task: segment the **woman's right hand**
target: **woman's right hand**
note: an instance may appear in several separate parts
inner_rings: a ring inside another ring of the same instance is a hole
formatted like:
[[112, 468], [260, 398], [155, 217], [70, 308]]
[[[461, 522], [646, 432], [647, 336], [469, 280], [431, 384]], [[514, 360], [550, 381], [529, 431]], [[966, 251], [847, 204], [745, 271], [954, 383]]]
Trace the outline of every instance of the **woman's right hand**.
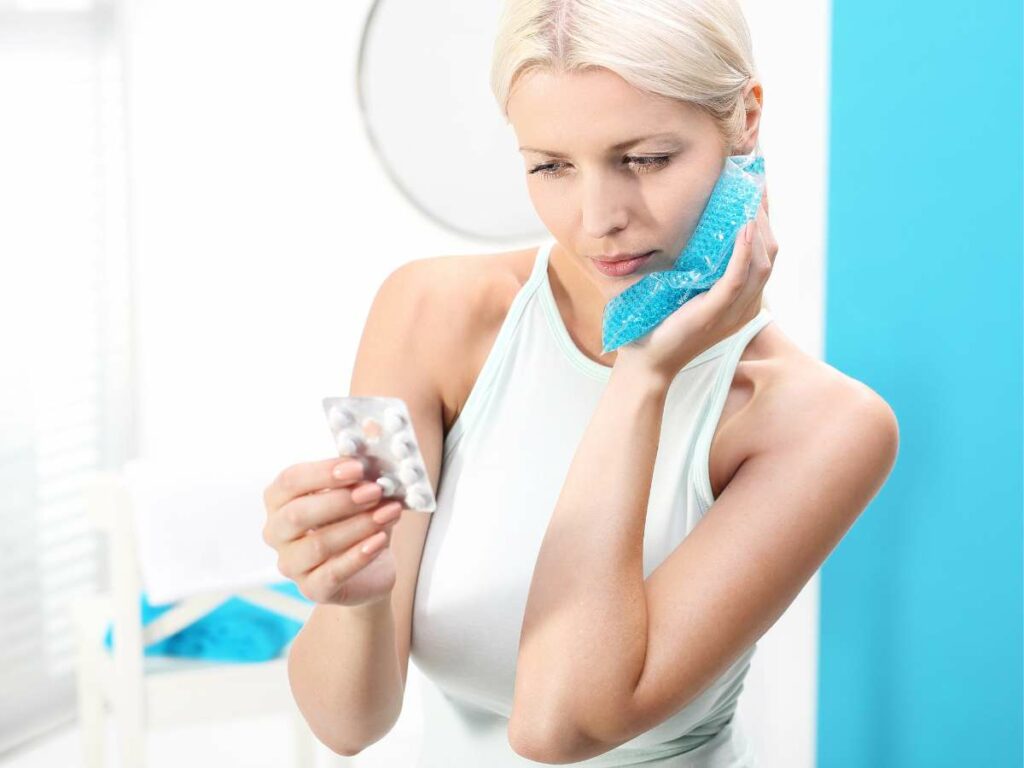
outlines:
[[[363, 465], [358, 459], [333, 459], [301, 463], [285, 468], [263, 493], [267, 517], [263, 530], [263, 540], [278, 552], [278, 571], [297, 584], [302, 594], [316, 603], [355, 606], [389, 599], [396, 580], [395, 562], [389, 546], [391, 530], [405, 508], [398, 500], [382, 502], [381, 488], [374, 482], [362, 483]], [[352, 499], [364, 488], [372, 490], [374, 495], [360, 503]], [[331, 471], [340, 465], [348, 471], [339, 479]], [[397, 510], [399, 515], [387, 520], [380, 519], [390, 510]], [[368, 543], [376, 546], [365, 554], [361, 548]]]

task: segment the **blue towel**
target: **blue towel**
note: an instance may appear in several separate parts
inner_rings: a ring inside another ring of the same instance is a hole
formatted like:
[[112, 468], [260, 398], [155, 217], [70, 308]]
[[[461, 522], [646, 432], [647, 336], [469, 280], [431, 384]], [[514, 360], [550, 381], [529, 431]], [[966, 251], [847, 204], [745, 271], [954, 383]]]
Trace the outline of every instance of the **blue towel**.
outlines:
[[[300, 630], [302, 623], [253, 604], [239, 597], [232, 597], [205, 616], [174, 634], [143, 649], [146, 656], [172, 656], [224, 662], [257, 662], [275, 659]], [[173, 607], [174, 603], [156, 606], [150, 605], [144, 593], [140, 600], [143, 627]], [[291, 580], [266, 586], [309, 603]], [[109, 625], [103, 642], [108, 650], [113, 649], [113, 627]]]

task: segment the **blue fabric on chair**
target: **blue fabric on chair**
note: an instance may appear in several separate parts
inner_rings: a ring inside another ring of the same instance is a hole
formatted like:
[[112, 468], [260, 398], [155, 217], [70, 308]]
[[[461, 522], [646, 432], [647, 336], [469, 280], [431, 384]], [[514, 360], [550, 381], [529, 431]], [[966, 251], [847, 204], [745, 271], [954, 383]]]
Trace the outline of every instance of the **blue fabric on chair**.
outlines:
[[[174, 634], [143, 649], [146, 656], [172, 656], [226, 662], [257, 662], [271, 660], [278, 657], [284, 648], [294, 637], [302, 626], [300, 622], [260, 607], [238, 597], [231, 597], [211, 612]], [[173, 607], [176, 603], [154, 606], [150, 604], [143, 593], [140, 598], [143, 627]], [[310, 602], [290, 580], [266, 586], [306, 602]], [[113, 649], [113, 628], [109, 623], [104, 641], [107, 650]]]

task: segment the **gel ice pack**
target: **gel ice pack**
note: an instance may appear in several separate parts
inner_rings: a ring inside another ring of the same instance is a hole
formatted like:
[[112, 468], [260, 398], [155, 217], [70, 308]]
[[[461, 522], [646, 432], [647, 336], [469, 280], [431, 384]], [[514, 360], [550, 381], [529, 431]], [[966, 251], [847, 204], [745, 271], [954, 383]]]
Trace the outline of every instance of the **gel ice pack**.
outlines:
[[672, 268], [648, 274], [606, 304], [603, 317], [603, 354], [610, 352], [647, 334], [687, 301], [711, 288], [726, 270], [734, 247], [736, 236], [745, 224], [756, 217], [764, 188], [764, 159], [756, 150], [750, 154], [729, 156], [693, 234]]
[[436, 511], [436, 501], [415, 435], [413, 426], [406, 404], [399, 398], [379, 396], [324, 397], [322, 404], [340, 456], [360, 459], [365, 467], [364, 479], [375, 481], [383, 489], [383, 498], [399, 498], [408, 509], [429, 512]]

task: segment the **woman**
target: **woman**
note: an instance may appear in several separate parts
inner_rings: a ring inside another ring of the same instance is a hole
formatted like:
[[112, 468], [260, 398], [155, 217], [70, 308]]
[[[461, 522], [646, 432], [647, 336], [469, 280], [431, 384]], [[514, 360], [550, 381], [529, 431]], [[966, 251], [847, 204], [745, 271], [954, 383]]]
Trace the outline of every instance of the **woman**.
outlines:
[[737, 240], [725, 276], [641, 339], [602, 355], [602, 312], [607, 301], [651, 271], [670, 267], [692, 234], [727, 156], [756, 150], [763, 95], [755, 75], [747, 27], [735, 0], [642, 0], [591, 2], [512, 0], [506, 4], [495, 47], [491, 86], [517, 134], [531, 200], [553, 237], [539, 247], [510, 253], [421, 259], [402, 266], [384, 281], [374, 300], [356, 357], [351, 394], [399, 396], [407, 403], [439, 503], [433, 516], [383, 502], [375, 482], [363, 482], [360, 462], [331, 459], [289, 466], [266, 490], [266, 540], [280, 552], [279, 567], [317, 606], [292, 647], [288, 664], [295, 698], [317, 736], [339, 753], [354, 755], [389, 732], [401, 711], [410, 654], [430, 680], [420, 766], [514, 766], [538, 762], [614, 766], [749, 766], [757, 763], [733, 714], [757, 641], [789, 605], [879, 489], [894, 463], [899, 436], [894, 414], [876, 392], [802, 352], [772, 321], [761, 295], [778, 251], [765, 204]]

